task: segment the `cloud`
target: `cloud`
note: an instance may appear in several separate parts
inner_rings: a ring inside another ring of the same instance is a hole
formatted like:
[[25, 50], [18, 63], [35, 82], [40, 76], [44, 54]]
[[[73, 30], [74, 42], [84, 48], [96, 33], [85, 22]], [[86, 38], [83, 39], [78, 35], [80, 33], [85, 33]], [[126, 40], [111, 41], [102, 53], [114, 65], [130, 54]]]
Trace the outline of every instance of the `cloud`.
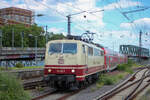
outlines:
[[102, 33], [100, 33], [96, 35], [95, 36], [94, 42], [95, 41], [97, 43], [99, 43], [109, 48], [113, 49], [113, 48], [118, 51], [119, 50], [119, 46], [124, 44], [125, 45], [131, 44], [134, 45], [138, 45], [138, 34], [135, 34], [128, 30], [124, 30], [116, 31], [118, 30], [113, 30], [111, 31], [106, 31]]
[[[72, 28], [72, 29], [76, 29], [81, 31], [84, 32], [86, 31], [84, 30], [98, 30], [103, 27], [104, 27], [105, 23], [103, 21], [103, 11], [91, 14], [89, 14], [89, 12], [101, 10], [100, 8], [96, 7], [96, 0], [78, 0], [74, 2], [58, 3], [56, 7], [58, 11], [59, 11], [63, 12], [66, 16], [70, 14], [72, 15], [71, 18], [72, 25], [73, 24], [77, 25], [73, 27]], [[84, 11], [86, 12], [83, 12]]]
[[10, 5], [7, 1], [3, 0], [0, 0], [0, 8], [3, 8], [11, 6]]
[[52, 27], [48, 29], [49, 32], [58, 33], [63, 33], [64, 29], [62, 28], [61, 28]]
[[139, 2], [128, 0], [121, 0], [116, 3], [112, 3], [105, 6], [104, 7], [105, 10], [112, 10], [118, 8], [126, 8], [135, 6], [140, 5], [142, 4]]
[[131, 23], [121, 23], [120, 26], [122, 28], [132, 30], [132, 29], [136, 29], [137, 31], [141, 30], [144, 31], [142, 30], [149, 31], [150, 33], [150, 18], [140, 18], [142, 19], [138, 19], [134, 21]]

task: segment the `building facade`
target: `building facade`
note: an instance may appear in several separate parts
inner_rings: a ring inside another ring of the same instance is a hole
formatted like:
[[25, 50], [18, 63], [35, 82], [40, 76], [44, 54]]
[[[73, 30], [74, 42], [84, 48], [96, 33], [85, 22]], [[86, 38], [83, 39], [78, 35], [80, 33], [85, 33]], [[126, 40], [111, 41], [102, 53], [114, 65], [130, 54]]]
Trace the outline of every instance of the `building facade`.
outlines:
[[24, 9], [13, 7], [8, 7], [10, 8], [6, 8], [0, 9], [0, 25], [4, 25], [9, 24], [7, 25], [18, 24], [24, 24], [25, 26], [29, 26], [34, 23], [34, 13], [32, 11]]

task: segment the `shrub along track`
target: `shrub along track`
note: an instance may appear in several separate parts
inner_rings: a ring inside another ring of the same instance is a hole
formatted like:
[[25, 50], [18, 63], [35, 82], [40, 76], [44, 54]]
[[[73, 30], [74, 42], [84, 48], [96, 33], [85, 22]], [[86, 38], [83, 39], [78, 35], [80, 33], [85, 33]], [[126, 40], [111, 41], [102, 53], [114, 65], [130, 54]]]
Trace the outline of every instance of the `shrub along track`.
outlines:
[[[123, 100], [121, 99], [126, 100], [133, 100], [143, 89], [147, 87], [150, 83], [149, 80], [150, 82], [149, 76], [150, 78], [150, 71], [148, 67], [144, 67], [146, 68], [140, 69], [140, 70], [135, 72], [132, 76], [122, 83], [116, 87], [109, 91], [103, 95], [98, 97], [95, 99], [93, 100]], [[142, 85], [143, 84], [145, 85]]]

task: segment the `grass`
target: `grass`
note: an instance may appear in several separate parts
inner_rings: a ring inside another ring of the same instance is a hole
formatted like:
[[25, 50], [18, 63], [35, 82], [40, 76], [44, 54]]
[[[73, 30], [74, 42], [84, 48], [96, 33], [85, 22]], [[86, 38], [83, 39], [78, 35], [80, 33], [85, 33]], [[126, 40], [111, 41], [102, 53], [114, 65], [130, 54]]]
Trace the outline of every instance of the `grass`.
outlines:
[[144, 65], [141, 65], [134, 63], [132, 67], [133, 68], [144, 67]]
[[116, 75], [111, 75], [111, 76], [107, 74], [104, 74], [100, 75], [99, 79], [96, 84], [97, 87], [100, 88], [104, 85], [113, 85], [118, 82], [125, 77], [128, 73], [126, 72], [122, 72], [124, 73], [119, 73]]
[[128, 72], [126, 73], [132, 74], [133, 72], [133, 66], [138, 66], [139, 68], [139, 65], [135, 64], [132, 60], [128, 60], [128, 63], [124, 64], [119, 64], [117, 67], [118, 70], [121, 71]]
[[18, 79], [13, 74], [4, 72], [0, 72], [0, 100], [31, 100], [31, 97], [30, 99], [29, 93], [25, 92], [22, 85], [21, 86], [21, 81]]
[[96, 84], [97, 87], [100, 88], [104, 85], [114, 85], [115, 84], [125, 77], [126, 75], [134, 73], [133, 72], [133, 68], [131, 67], [135, 66], [135, 65], [139, 67], [139, 66], [134, 63], [130, 60], [128, 60], [128, 63], [124, 64], [119, 64], [117, 67], [118, 70], [123, 72], [116, 74], [118, 75], [113, 75], [103, 74], [99, 76], [99, 79]]

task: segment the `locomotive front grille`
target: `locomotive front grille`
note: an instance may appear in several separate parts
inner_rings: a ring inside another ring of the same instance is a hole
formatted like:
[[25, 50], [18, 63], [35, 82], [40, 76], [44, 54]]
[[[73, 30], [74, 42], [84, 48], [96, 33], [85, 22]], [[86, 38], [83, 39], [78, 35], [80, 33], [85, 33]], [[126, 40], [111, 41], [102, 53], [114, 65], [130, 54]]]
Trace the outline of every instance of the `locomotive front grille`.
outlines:
[[75, 75], [62, 75], [50, 74], [52, 75], [48, 75], [49, 80], [52, 81], [63, 81], [74, 82], [75, 80]]

